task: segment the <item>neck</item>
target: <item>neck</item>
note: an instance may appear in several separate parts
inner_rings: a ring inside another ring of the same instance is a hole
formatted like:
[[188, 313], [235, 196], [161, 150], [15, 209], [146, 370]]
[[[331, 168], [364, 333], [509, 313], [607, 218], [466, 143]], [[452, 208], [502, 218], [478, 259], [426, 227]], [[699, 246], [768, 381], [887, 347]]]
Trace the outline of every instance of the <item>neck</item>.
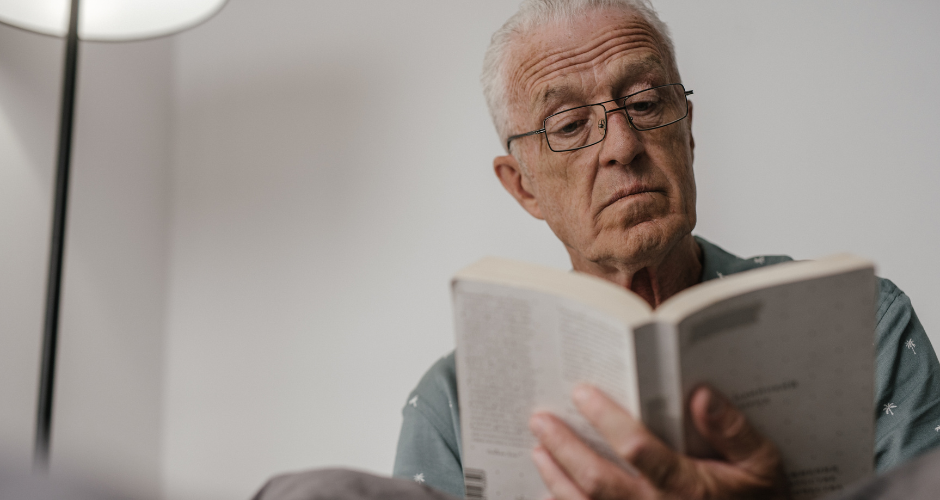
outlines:
[[651, 262], [619, 261], [614, 262], [606, 261], [601, 263], [584, 260], [572, 254], [572, 264], [575, 270], [599, 277], [629, 289], [647, 301], [654, 309], [670, 297], [683, 290], [698, 283], [702, 272], [701, 248], [690, 234], [684, 237], [658, 260]]

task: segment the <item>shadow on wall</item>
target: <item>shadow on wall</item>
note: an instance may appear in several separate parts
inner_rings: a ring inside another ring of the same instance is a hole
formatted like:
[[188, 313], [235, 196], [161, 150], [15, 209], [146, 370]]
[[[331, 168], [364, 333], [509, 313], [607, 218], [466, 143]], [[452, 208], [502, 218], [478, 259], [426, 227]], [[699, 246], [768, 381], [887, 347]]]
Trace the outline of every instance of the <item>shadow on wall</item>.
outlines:
[[23, 464], [28, 464], [31, 456], [38, 383], [40, 343], [43, 324], [43, 306], [51, 215], [51, 203], [63, 45], [63, 41], [0, 25], [0, 258], [0, 392], [3, 402], [0, 406], [0, 444], [6, 457], [22, 457]]
[[[252, 252], [260, 265], [272, 261], [270, 241], [296, 241], [299, 247], [317, 246], [318, 258], [343, 257], [329, 254], [359, 248], [369, 252], [370, 235], [357, 232], [358, 221], [387, 217], [401, 207], [383, 204], [397, 184], [407, 182], [388, 170], [386, 157], [402, 147], [388, 142], [396, 135], [377, 129], [375, 114], [401, 113], [389, 96], [368, 94], [377, 87], [352, 61], [329, 61], [307, 67], [279, 66], [270, 71], [236, 75], [189, 87], [195, 90], [179, 97], [178, 112], [190, 119], [177, 121], [177, 159], [177, 199], [185, 205], [194, 204], [203, 221], [176, 220], [179, 228], [216, 249], [220, 238]], [[401, 127], [420, 127], [407, 116], [401, 116]], [[338, 245], [335, 237], [356, 239]], [[203, 200], [207, 191], [214, 199]], [[244, 270], [252, 274], [266, 270]]]
[[62, 39], [35, 34], [0, 24], [0, 75], [0, 116], [13, 125], [12, 130], [17, 136], [42, 186], [51, 188], [55, 154], [64, 43]]

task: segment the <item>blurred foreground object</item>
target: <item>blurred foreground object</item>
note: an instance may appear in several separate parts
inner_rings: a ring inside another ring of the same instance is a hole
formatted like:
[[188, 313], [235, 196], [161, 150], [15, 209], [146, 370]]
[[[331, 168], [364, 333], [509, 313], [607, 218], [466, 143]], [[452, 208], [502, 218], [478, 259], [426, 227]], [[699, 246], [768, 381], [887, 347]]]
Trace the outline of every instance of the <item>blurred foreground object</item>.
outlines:
[[48, 468], [59, 315], [65, 238], [66, 216], [74, 116], [76, 80], [78, 63], [78, 40], [119, 42], [165, 36], [187, 29], [207, 20], [220, 10], [228, 0], [86, 0], [80, 4], [79, 0], [0, 0], [0, 22], [19, 28], [47, 35], [66, 37], [66, 43], [60, 116], [53, 217], [40, 374], [34, 456], [35, 465], [44, 470]]
[[291, 473], [277, 476], [268, 481], [253, 498], [253, 500], [419, 500], [457, 500], [456, 498], [420, 483], [418, 477], [414, 482], [398, 478], [384, 477], [358, 471], [341, 469], [323, 469]]
[[11, 473], [8, 468], [0, 468], [0, 499], [5, 500], [132, 500], [131, 497], [117, 495], [106, 490], [81, 481], [61, 478], [53, 478], [25, 473]]
[[[421, 484], [403, 479], [378, 476], [358, 471], [341, 469], [322, 469], [285, 474], [272, 478], [258, 492], [252, 500], [457, 500], [452, 496]], [[885, 500], [894, 499], [917, 500], [932, 500], [937, 498], [940, 491], [940, 449], [911, 461], [887, 473], [856, 485], [841, 493], [828, 496], [822, 500]], [[8, 497], [0, 476], [0, 498], [33, 499], [39, 496]], [[74, 496], [64, 497], [41, 497], [83, 500], [90, 497]]]
[[936, 450], [910, 461], [905, 464], [872, 479], [847, 488], [845, 492], [825, 497], [823, 500], [882, 500], [893, 499], [916, 500], [932, 500], [940, 497], [940, 450]]

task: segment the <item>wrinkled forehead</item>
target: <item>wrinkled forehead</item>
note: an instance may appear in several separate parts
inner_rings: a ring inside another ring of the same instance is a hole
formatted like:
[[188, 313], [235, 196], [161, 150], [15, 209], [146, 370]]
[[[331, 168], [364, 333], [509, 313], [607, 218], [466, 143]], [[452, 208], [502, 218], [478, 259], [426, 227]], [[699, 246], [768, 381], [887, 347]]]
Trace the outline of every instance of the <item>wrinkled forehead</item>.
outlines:
[[572, 19], [555, 21], [540, 25], [518, 35], [512, 46], [505, 73], [511, 114], [525, 122], [538, 121], [561, 108], [607, 100], [654, 85], [672, 83], [673, 71], [668, 65], [669, 58], [658, 32], [639, 15], [622, 11], [597, 10], [587, 12]]

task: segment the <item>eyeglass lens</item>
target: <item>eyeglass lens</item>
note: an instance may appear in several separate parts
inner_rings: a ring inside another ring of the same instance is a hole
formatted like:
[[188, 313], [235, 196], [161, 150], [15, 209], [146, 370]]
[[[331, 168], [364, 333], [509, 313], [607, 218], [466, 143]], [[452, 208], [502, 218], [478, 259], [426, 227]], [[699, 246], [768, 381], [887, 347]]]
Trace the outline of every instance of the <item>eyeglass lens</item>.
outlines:
[[[607, 127], [607, 109], [602, 104], [597, 104], [570, 109], [548, 117], [545, 121], [545, 133], [550, 148], [555, 151], [562, 151], [583, 148], [597, 143], [604, 139]], [[687, 102], [684, 89], [679, 83], [644, 90], [623, 100], [617, 100], [616, 105], [625, 109], [634, 128], [643, 131], [664, 126], [684, 118], [687, 113]]]

